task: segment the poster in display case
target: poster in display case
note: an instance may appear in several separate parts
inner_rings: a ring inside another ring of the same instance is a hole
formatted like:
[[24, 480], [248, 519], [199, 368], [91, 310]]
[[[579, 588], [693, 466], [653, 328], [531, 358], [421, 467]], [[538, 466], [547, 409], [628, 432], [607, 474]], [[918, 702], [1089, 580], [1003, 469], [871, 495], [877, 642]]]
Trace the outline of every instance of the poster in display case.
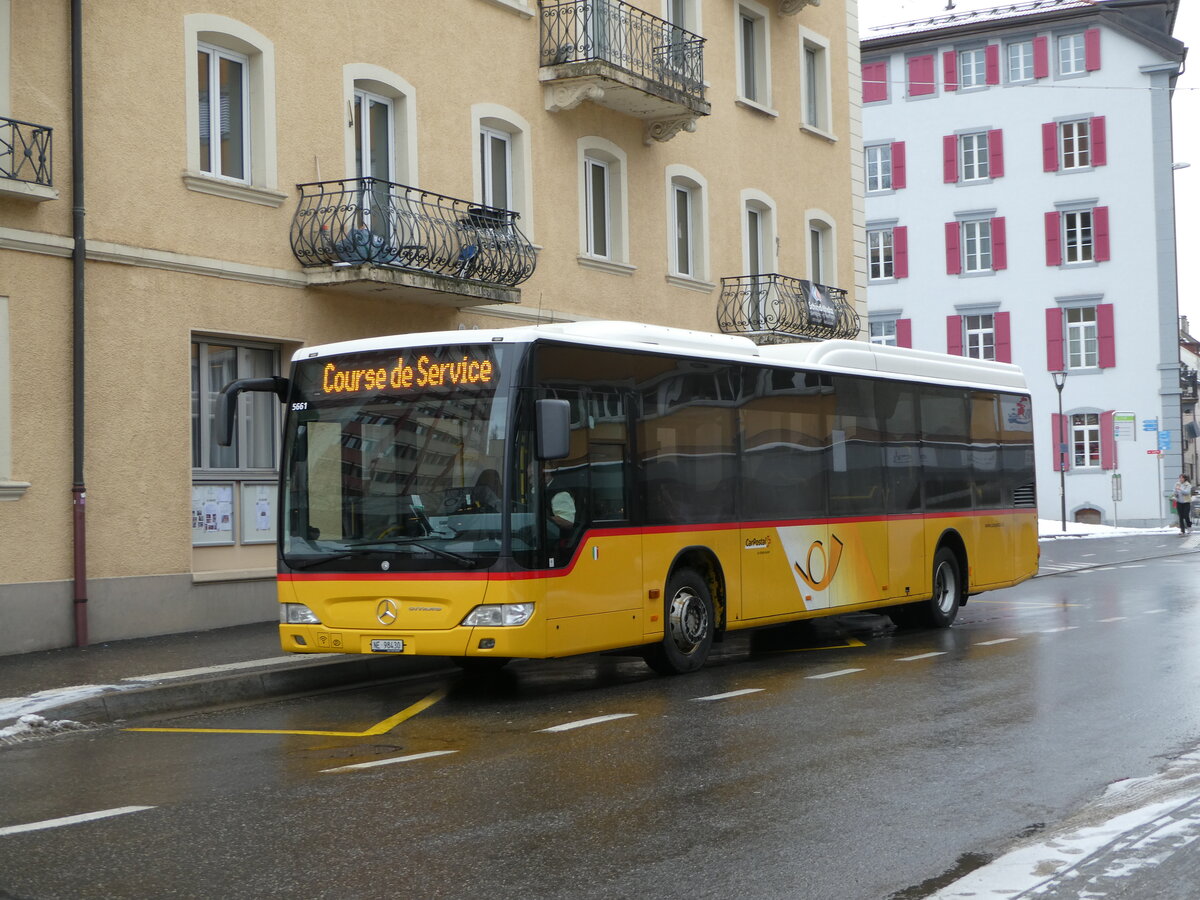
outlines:
[[276, 510], [278, 491], [278, 485], [275, 481], [241, 484], [241, 507], [240, 511], [241, 539], [242, 544], [272, 543], [277, 539]]
[[234, 487], [232, 483], [193, 483], [192, 494], [192, 545], [226, 545], [235, 543], [233, 527], [234, 520], [233, 501]]

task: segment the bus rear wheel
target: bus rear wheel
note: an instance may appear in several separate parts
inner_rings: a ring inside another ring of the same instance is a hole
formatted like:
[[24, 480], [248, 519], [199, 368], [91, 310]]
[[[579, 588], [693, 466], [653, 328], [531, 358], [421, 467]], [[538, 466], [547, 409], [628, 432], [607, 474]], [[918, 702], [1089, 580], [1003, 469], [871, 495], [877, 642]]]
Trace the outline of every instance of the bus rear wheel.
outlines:
[[965, 595], [965, 585], [958, 557], [950, 548], [943, 546], [937, 550], [934, 558], [932, 576], [932, 595], [930, 599], [916, 603], [890, 608], [890, 615], [898, 626], [910, 626], [940, 628], [947, 628], [954, 622]]
[[714, 606], [708, 586], [702, 576], [690, 569], [681, 569], [674, 573], [668, 583], [664, 608], [664, 639], [648, 651], [645, 658], [648, 665], [661, 675], [680, 674], [697, 670], [704, 664], [710, 651], [715, 632], [715, 617]]

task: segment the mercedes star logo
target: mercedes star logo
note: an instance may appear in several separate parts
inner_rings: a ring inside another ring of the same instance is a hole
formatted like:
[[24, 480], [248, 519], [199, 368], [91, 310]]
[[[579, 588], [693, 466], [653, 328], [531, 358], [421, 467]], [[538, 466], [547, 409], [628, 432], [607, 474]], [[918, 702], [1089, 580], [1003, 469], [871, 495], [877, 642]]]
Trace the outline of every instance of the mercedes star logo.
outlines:
[[386, 626], [393, 624], [398, 619], [398, 608], [396, 602], [390, 598], [384, 598], [378, 604], [376, 610], [377, 619], [382, 624]]

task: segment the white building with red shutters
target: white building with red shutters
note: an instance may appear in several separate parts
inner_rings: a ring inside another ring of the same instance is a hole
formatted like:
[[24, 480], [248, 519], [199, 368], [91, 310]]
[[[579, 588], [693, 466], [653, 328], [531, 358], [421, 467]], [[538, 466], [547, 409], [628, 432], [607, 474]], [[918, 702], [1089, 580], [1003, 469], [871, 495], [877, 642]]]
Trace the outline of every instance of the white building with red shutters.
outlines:
[[866, 30], [862, 39], [864, 168], [870, 340], [1020, 364], [1033, 396], [1040, 515], [1045, 519], [1141, 525], [1162, 523], [1171, 512], [1165, 494], [1182, 466], [1171, 97], [1187, 49], [1171, 36], [1179, 0], [1033, 0]]

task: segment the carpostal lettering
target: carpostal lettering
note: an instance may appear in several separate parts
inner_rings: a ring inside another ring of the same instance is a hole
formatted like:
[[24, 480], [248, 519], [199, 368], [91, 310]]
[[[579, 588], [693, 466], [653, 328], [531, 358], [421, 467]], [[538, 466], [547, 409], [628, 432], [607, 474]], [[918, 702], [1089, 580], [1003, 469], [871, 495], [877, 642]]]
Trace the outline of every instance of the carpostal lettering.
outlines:
[[342, 369], [333, 361], [323, 367], [321, 387], [324, 395], [391, 390], [407, 390], [449, 386], [488, 385], [492, 383], [496, 371], [493, 361], [472, 359], [467, 356], [452, 362], [437, 361], [422, 353], [415, 361], [415, 365], [406, 363], [404, 357], [398, 357], [395, 365], [389, 368], [381, 367]]

